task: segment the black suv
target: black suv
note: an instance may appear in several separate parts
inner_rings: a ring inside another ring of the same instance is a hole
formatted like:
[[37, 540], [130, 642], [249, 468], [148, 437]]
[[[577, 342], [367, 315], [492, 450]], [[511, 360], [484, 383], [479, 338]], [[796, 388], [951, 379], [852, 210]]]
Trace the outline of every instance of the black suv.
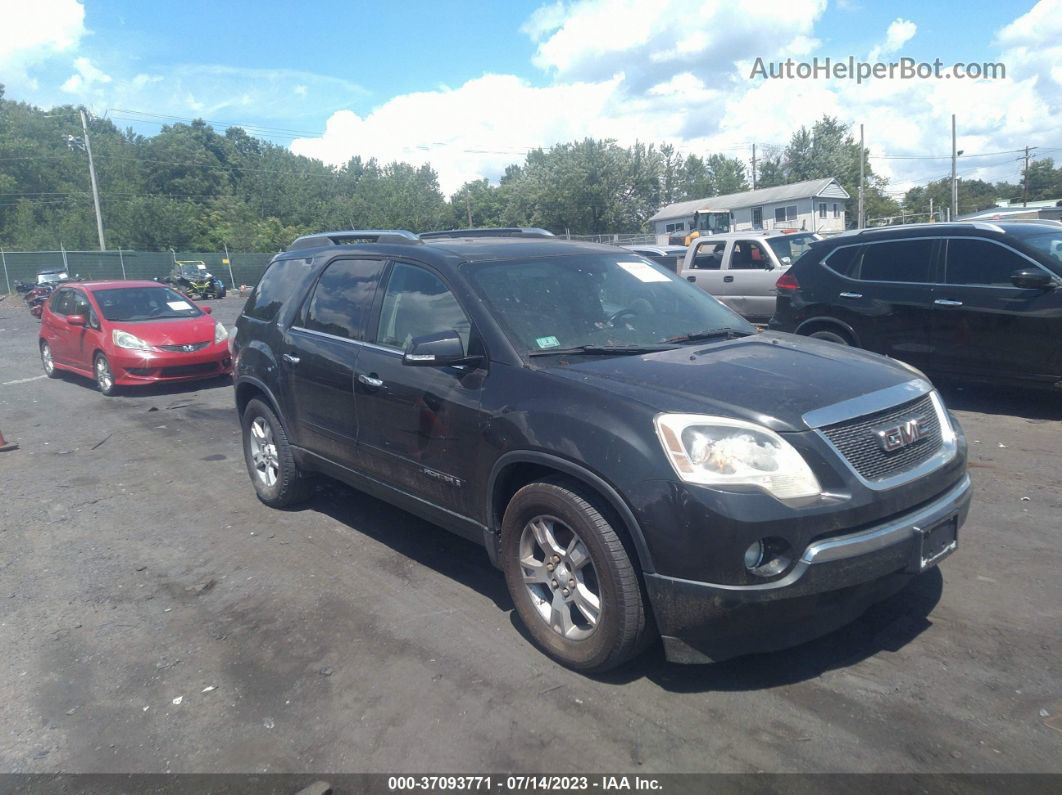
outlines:
[[1040, 222], [924, 224], [847, 233], [816, 243], [779, 279], [775, 314], [768, 327], [773, 330], [793, 332], [863, 348], [903, 360], [934, 375], [1058, 387], [1062, 386], [1062, 289], [1062, 223]]
[[282, 508], [307, 498], [312, 476], [328, 474], [482, 544], [504, 574], [518, 614], [541, 649], [574, 669], [603, 670], [623, 662], [660, 634], [670, 660], [696, 662], [782, 648], [845, 624], [953, 551], [971, 499], [964, 436], [930, 384], [913, 368], [877, 355], [785, 334], [759, 334], [743, 319], [669, 270], [619, 248], [525, 235], [514, 237], [432, 235], [428, 240], [403, 231], [354, 231], [303, 237], [272, 261], [235, 325], [236, 396], [249, 475], [262, 502]]

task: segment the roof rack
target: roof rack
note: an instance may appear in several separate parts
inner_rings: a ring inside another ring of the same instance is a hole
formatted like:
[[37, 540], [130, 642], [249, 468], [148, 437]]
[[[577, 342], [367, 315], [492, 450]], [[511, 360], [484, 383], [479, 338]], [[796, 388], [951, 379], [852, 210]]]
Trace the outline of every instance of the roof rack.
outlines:
[[916, 228], [928, 228], [948, 226], [966, 226], [986, 231], [991, 231], [1003, 234], [1005, 230], [995, 223], [970, 220], [956, 220], [931, 223], [925, 222], [868, 227], [856, 230], [847, 230], [840, 234], [864, 234]]
[[454, 229], [422, 233], [419, 237], [423, 240], [431, 239], [452, 238], [487, 237], [521, 237], [554, 238], [554, 234], [545, 229], [532, 227], [484, 227], [478, 228]]
[[301, 236], [292, 242], [287, 250], [293, 250], [328, 246], [351, 245], [360, 243], [399, 244], [420, 244], [420, 240], [415, 234], [409, 231], [396, 229], [392, 230], [369, 229], [367, 230], [352, 230], [325, 232]]

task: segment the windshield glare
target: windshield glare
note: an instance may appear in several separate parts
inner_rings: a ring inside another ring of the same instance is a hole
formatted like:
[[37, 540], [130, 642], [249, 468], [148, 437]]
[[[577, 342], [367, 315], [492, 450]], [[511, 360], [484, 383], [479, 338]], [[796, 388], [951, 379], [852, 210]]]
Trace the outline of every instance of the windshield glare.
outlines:
[[181, 294], [171, 289], [161, 287], [133, 287], [98, 290], [94, 291], [94, 296], [104, 317], [110, 321], [128, 322], [193, 317], [203, 314], [197, 307]]
[[[767, 242], [783, 264], [792, 264], [809, 249], [811, 244], [817, 239], [813, 233], [780, 236], [769, 238]], [[789, 257], [789, 263], [784, 262], [784, 257]]]
[[588, 346], [625, 346], [658, 345], [682, 335], [723, 328], [753, 334], [754, 327], [706, 293], [659, 266], [635, 255], [600, 254], [546, 258], [528, 261], [472, 264], [465, 266], [474, 288], [488, 305], [517, 347], [528, 352]]

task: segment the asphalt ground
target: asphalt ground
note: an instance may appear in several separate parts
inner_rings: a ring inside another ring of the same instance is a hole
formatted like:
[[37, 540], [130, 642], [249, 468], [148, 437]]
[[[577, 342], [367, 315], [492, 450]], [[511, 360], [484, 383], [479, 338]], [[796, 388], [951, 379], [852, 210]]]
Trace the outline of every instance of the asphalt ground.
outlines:
[[[44, 379], [37, 354], [37, 324], [15, 296], [0, 304], [0, 432], [21, 449], [0, 454], [0, 772], [687, 772], [961, 772], [1062, 771], [1062, 520], [1062, 395], [968, 388], [944, 390], [970, 438], [975, 503], [955, 555], [858, 621], [827, 637], [791, 650], [707, 666], [679, 667], [665, 662], [659, 646], [610, 675], [591, 677], [567, 671], [534, 649], [516, 619], [502, 577], [479, 547], [345, 486], [326, 484], [302, 510], [274, 511], [257, 502], [244, 466], [230, 383], [216, 381], [105, 398], [82, 378]], [[216, 317], [229, 325], [242, 306], [241, 298], [213, 302]]]

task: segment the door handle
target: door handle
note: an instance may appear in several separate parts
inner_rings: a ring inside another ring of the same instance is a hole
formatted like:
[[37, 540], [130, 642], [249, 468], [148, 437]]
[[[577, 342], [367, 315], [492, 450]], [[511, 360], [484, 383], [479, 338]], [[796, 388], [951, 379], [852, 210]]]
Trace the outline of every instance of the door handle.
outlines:
[[727, 283], [731, 283], [734, 281], [734, 277], [732, 275], [728, 275], [723, 277], [723, 282]]
[[936, 299], [933, 303], [937, 305], [953, 307], [962, 306], [964, 302], [955, 300], [943, 299]]
[[842, 298], [853, 299], [859, 299], [863, 297], [862, 293], [848, 292], [840, 292], [838, 296]]
[[283, 361], [292, 366], [297, 366], [300, 362], [300, 357], [299, 357], [292, 354], [286, 353], [282, 355]]
[[382, 387], [384, 383], [382, 379], [374, 376], [362, 373], [357, 376], [359, 382], [371, 388], [378, 388]]
[[694, 276], [687, 276], [686, 278], [688, 282], [694, 283], [696, 281], [696, 277]]

